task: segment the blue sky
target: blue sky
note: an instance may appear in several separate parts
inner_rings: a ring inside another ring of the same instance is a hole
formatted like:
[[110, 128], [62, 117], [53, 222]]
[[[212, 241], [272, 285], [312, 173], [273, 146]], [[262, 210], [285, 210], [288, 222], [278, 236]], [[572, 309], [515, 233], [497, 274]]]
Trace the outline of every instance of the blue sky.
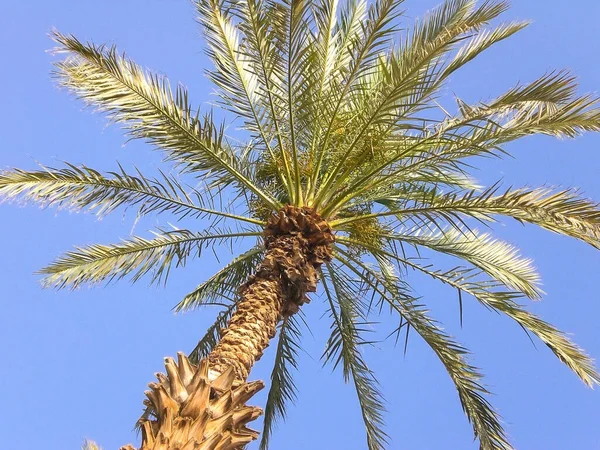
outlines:
[[[115, 242], [133, 232], [147, 236], [148, 228], [167, 224], [167, 218], [150, 218], [133, 225], [134, 213], [114, 215], [99, 221], [92, 215], [1, 205], [0, 314], [0, 382], [3, 392], [0, 432], [3, 448], [59, 450], [77, 448], [85, 437], [93, 438], [108, 450], [137, 440], [131, 429], [140, 412], [145, 386], [162, 367], [162, 357], [191, 349], [218, 311], [208, 309], [182, 315], [173, 314], [171, 307], [220, 265], [211, 255], [173, 274], [167, 288], [150, 287], [145, 281], [133, 286], [126, 281], [106, 287], [57, 292], [41, 289], [35, 271], [74, 245]], [[214, 98], [202, 70], [208, 66], [191, 4], [186, 0], [49, 0], [5, 3], [0, 20], [0, 47], [3, 65], [0, 75], [4, 106], [0, 111], [0, 167], [34, 169], [37, 162], [57, 167], [64, 161], [83, 163], [100, 170], [115, 170], [116, 162], [151, 173], [157, 169], [160, 156], [141, 143], [125, 143], [120, 131], [51, 84], [48, 32], [54, 27], [89, 41], [114, 43], [141, 64], [187, 84], [195, 105], [206, 104]], [[487, 375], [486, 381], [516, 449], [524, 450], [600, 449], [600, 392], [587, 389], [540, 342], [533, 346], [517, 326], [465, 299], [464, 329], [459, 329], [456, 293], [417, 276], [413, 286], [452, 333], [475, 353], [474, 361]], [[554, 68], [569, 68], [580, 77], [582, 92], [600, 90], [600, 42], [596, 33], [600, 4], [594, 1], [518, 0], [505, 19], [533, 19], [531, 27], [494, 48], [453, 79], [448, 92], [470, 101], [489, 98], [521, 81], [527, 82]], [[365, 351], [386, 393], [388, 430], [393, 450], [477, 449], [453, 387], [440, 363], [420, 339], [412, 335], [406, 356], [388, 340]], [[359, 450], [366, 448], [360, 415], [351, 386], [343, 384], [341, 374], [322, 367], [319, 360], [330, 325], [318, 297], [305, 309], [312, 333], [306, 332], [297, 380], [300, 398], [274, 436], [272, 449]], [[542, 303], [530, 305], [532, 310], [568, 332], [596, 358], [600, 358], [597, 281], [600, 253], [587, 245], [508, 221], [497, 227], [497, 235], [520, 246], [524, 255], [534, 258], [543, 278], [546, 295]], [[487, 184], [502, 178], [509, 185], [580, 187], [587, 196], [600, 200], [600, 135], [588, 135], [572, 142], [531, 137], [509, 147], [515, 159], [483, 162], [476, 176]], [[438, 1], [407, 1], [406, 24]], [[269, 379], [272, 348], [255, 368], [250, 378]], [[393, 330], [394, 323], [382, 322], [382, 330]], [[266, 390], [254, 400], [263, 405]]]

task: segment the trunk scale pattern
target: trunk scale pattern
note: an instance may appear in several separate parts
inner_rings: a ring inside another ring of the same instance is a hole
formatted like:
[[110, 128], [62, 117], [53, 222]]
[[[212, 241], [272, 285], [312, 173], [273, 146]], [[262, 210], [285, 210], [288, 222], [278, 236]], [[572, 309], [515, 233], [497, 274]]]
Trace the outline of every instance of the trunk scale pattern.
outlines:
[[[178, 363], [171, 358], [165, 358], [166, 375], [157, 373], [158, 383], [150, 383], [145, 403], [156, 418], [143, 417], [140, 421], [142, 432], [142, 450], [239, 450], [259, 435], [245, 425], [262, 414], [261, 408], [246, 406], [245, 402], [265, 386], [262, 381], [246, 382], [250, 369], [261, 356], [276, 332], [277, 323], [284, 317], [295, 314], [303, 304], [309, 301], [307, 293], [316, 291], [319, 266], [332, 259], [333, 230], [312, 208], [287, 206], [270, 218], [264, 231], [266, 254], [256, 271], [240, 288], [238, 305], [218, 343], [212, 351], [196, 368], [182, 353], [178, 353]], [[136, 450], [129, 444], [120, 450]]]

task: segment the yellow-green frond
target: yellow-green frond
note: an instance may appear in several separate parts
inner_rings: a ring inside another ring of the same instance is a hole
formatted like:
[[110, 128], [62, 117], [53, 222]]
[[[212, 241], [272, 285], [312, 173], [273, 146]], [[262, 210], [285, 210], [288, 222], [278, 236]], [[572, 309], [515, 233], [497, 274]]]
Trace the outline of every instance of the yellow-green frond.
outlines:
[[37, 171], [25, 171], [18, 169], [0, 172], [0, 199], [32, 201], [41, 205], [80, 211], [94, 211], [100, 218], [122, 206], [127, 207], [136, 206], [139, 215], [168, 212], [180, 218], [188, 217], [199, 218], [205, 217], [220, 218], [227, 218], [258, 225], [263, 223], [258, 220], [233, 214], [213, 208], [210, 197], [205, 199], [201, 194], [191, 189], [186, 190], [176, 178], [161, 173], [161, 178], [148, 178], [138, 171], [136, 175], [127, 174], [121, 166], [119, 172], [108, 172], [109, 178], [95, 170], [85, 166], [75, 166], [67, 163], [67, 168], [59, 169], [47, 168]]
[[66, 36], [54, 31], [53, 37], [61, 46], [57, 51], [67, 53], [67, 58], [56, 64], [56, 77], [59, 84], [73, 91], [78, 97], [108, 113], [112, 120], [122, 123], [132, 137], [143, 139], [165, 150], [169, 158], [183, 166], [185, 170], [207, 175], [217, 180], [221, 185], [235, 182], [245, 187], [276, 208], [277, 202], [256, 186], [247, 170], [248, 164], [241, 155], [234, 152], [227, 142], [223, 126], [215, 125], [210, 114], [202, 116], [189, 105], [187, 91], [180, 84], [174, 93], [167, 78], [146, 71], [113, 48], [82, 43], [72, 36]]
[[475, 436], [480, 442], [480, 448], [487, 450], [511, 450], [512, 448], [507, 439], [498, 415], [485, 397], [489, 392], [481, 383], [482, 376], [478, 369], [470, 364], [467, 359], [469, 355], [467, 350], [442, 331], [439, 325], [427, 315], [427, 310], [406, 292], [400, 281], [394, 277], [390, 278], [389, 274], [365, 263], [337, 247], [338, 258], [348, 270], [354, 273], [409, 324], [423, 339], [435, 353], [442, 363], [455, 385], [464, 411], [473, 427]]
[[120, 279], [131, 274], [132, 280], [136, 281], [150, 272], [152, 281], [156, 282], [165, 281], [172, 266], [184, 267], [189, 257], [199, 257], [204, 249], [235, 239], [252, 236], [259, 236], [260, 232], [222, 232], [215, 229], [200, 233], [183, 230], [168, 231], [160, 230], [153, 239], [136, 237], [125, 240], [121, 244], [105, 245], [95, 244], [68, 252], [48, 266], [39, 271], [44, 275], [43, 284], [48, 287], [63, 288], [67, 287], [76, 288], [86, 283], [93, 284]]

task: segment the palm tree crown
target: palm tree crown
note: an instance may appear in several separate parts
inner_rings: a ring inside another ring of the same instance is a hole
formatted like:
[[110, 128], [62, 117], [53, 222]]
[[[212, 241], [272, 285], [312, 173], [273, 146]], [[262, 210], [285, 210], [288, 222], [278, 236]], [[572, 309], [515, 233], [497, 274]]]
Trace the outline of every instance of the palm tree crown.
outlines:
[[[210, 354], [236, 307], [238, 287], [250, 277], [264, 256], [264, 227], [286, 208], [317, 214], [334, 231], [333, 259], [318, 262], [319, 277], [333, 324], [323, 359], [343, 369], [344, 378], [355, 385], [370, 449], [385, 448], [383, 401], [375, 378], [359, 350], [364, 341], [363, 330], [371, 315], [385, 310], [398, 317], [399, 329], [412, 329], [431, 347], [455, 384], [462, 406], [483, 449], [511, 449], [497, 415], [488, 401], [479, 370], [468, 362], [468, 351], [443, 330], [412, 292], [405, 273], [415, 270], [471, 296], [486, 307], [506, 315], [544, 342], [587, 386], [600, 383], [591, 359], [560, 331], [529, 312], [519, 302], [521, 298], [539, 299], [542, 293], [534, 266], [514, 247], [474, 228], [474, 224], [495, 222], [501, 216], [514, 218], [600, 247], [600, 211], [597, 204], [580, 197], [576, 191], [528, 188], [479, 187], [468, 172], [479, 156], [503, 156], [508, 142], [533, 134], [572, 138], [585, 131], [600, 131], [600, 109], [597, 97], [577, 95], [575, 78], [566, 72], [551, 72], [528, 84], [519, 84], [493, 100], [470, 105], [457, 98], [457, 113], [440, 112], [436, 101], [452, 74], [490, 47], [527, 27], [526, 21], [488, 25], [508, 8], [505, 1], [448, 0], [403, 32], [399, 26], [402, 0], [197, 0], [196, 5], [214, 67], [207, 74], [217, 88], [220, 106], [243, 120], [242, 140], [225, 135], [225, 125], [191, 106], [184, 86], [172, 87], [166, 77], [148, 72], [112, 47], [97, 46], [54, 31], [53, 37], [67, 57], [56, 64], [56, 81], [122, 125], [130, 138], [140, 138], [159, 148], [182, 175], [153, 178], [119, 169], [106, 175], [81, 165], [34, 171], [12, 170], [0, 174], [0, 194], [5, 198], [18, 198], [105, 215], [122, 206], [136, 206], [140, 214], [169, 213], [180, 219], [190, 217], [215, 219], [203, 230], [157, 229], [153, 238], [134, 237], [120, 243], [76, 248], [42, 270], [45, 286], [71, 288], [123, 278], [165, 280], [172, 265], [181, 266], [207, 248], [242, 238], [254, 239], [257, 245], [234, 259], [188, 294], [175, 308], [181, 311], [219, 302], [227, 305], [189, 357], [195, 363]], [[281, 322], [261, 447], [266, 449], [273, 424], [296, 394], [291, 374], [299, 344], [298, 318], [291, 312]], [[420, 258], [422, 247], [463, 260], [452, 270], [442, 270]], [[184, 184], [182, 177], [193, 180], [194, 188]]]

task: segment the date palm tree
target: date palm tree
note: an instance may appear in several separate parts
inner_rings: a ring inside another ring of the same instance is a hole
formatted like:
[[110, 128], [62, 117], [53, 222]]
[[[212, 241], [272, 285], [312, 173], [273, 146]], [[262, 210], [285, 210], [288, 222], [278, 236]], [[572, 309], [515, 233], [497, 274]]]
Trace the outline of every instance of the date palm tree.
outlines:
[[[436, 102], [452, 74], [490, 47], [527, 27], [526, 21], [489, 25], [508, 8], [505, 1], [448, 0], [401, 33], [399, 28], [400, 0], [197, 0], [196, 5], [214, 67], [208, 73], [219, 94], [218, 105], [243, 121], [243, 130], [228, 137], [224, 124], [191, 106], [186, 89], [140, 67], [113, 47], [97, 46], [54, 31], [53, 36], [65, 58], [56, 64], [57, 83], [123, 126], [130, 139], [141, 139], [161, 150], [178, 174], [153, 177], [121, 168], [106, 175], [85, 166], [4, 171], [0, 176], [0, 194], [6, 199], [19, 199], [105, 215], [121, 207], [135, 207], [140, 215], [167, 213], [178, 219], [210, 219], [206, 229], [158, 229], [152, 238], [136, 237], [111, 245], [93, 245], [72, 250], [42, 270], [46, 287], [71, 288], [125, 278], [166, 281], [170, 268], [184, 265], [207, 249], [244, 238], [254, 244], [187, 295], [175, 308], [180, 312], [215, 303], [227, 305], [190, 355], [166, 360], [166, 374], [150, 385], [146, 411], [140, 420], [143, 449], [238, 449], [259, 435], [245, 426], [262, 411], [244, 404], [263, 384], [246, 381], [250, 371], [278, 330], [278, 342], [265, 413], [261, 449], [267, 448], [272, 427], [297, 393], [291, 376], [300, 343], [299, 312], [319, 283], [333, 323], [322, 359], [342, 369], [345, 380], [354, 385], [365, 426], [369, 450], [386, 448], [382, 393], [360, 350], [370, 318], [385, 311], [398, 318], [398, 332], [412, 329], [431, 347], [455, 384], [462, 407], [483, 450], [511, 448], [478, 370], [469, 362], [468, 351], [441, 328], [411, 291], [407, 273], [417, 271], [458, 290], [462, 306], [462, 294], [512, 319], [545, 344], [589, 387], [600, 382], [592, 360], [560, 331], [525, 309], [520, 300], [541, 298], [538, 276], [530, 260], [521, 257], [515, 247], [477, 230], [476, 225], [510, 217], [600, 247], [600, 208], [570, 189], [480, 187], [468, 173], [479, 157], [504, 156], [511, 141], [533, 134], [572, 138], [586, 131], [600, 131], [600, 107], [597, 97], [577, 94], [576, 79], [567, 72], [548, 72], [529, 84], [518, 84], [497, 98], [470, 105], [456, 97], [456, 113], [441, 111]], [[461, 263], [448, 271], [424, 260], [421, 250], [457, 257]]]

